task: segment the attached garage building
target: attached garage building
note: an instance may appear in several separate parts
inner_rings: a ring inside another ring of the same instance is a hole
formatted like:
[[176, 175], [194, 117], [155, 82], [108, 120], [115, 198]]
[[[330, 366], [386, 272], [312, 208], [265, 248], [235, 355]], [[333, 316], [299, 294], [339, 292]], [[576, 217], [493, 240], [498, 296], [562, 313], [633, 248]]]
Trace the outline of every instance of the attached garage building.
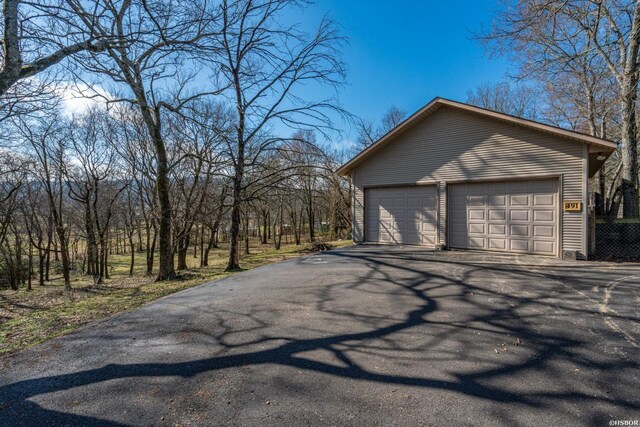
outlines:
[[609, 155], [616, 149], [616, 144], [610, 141], [440, 98], [436, 98], [409, 118], [340, 168], [337, 173], [351, 177], [353, 185], [353, 236], [356, 243], [406, 244], [581, 258], [588, 257], [588, 178], [595, 174]]

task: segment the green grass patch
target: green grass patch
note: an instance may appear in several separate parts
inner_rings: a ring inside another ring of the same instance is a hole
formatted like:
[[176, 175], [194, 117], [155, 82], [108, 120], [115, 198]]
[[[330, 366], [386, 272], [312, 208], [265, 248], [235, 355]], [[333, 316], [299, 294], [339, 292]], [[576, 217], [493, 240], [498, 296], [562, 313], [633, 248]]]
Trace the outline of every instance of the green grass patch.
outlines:
[[[73, 291], [69, 294], [63, 292], [61, 280], [57, 278], [43, 287], [35, 286], [33, 292], [4, 290], [0, 292], [0, 355], [6, 355], [39, 344], [52, 338], [66, 334], [88, 323], [117, 313], [132, 310], [161, 297], [208, 282], [230, 276], [238, 272], [224, 272], [227, 254], [224, 248], [211, 252], [209, 259], [209, 267], [195, 268], [182, 273], [181, 278], [172, 281], [154, 282], [152, 277], [141, 276], [144, 270], [144, 254], [135, 254], [139, 260], [135, 269], [138, 273], [132, 277], [128, 276], [129, 266], [128, 255], [114, 256], [110, 264], [111, 278], [101, 285], [93, 285], [86, 276], [74, 276]], [[278, 251], [267, 245], [252, 248], [252, 253], [241, 260], [242, 271], [280, 261], [299, 257], [306, 254], [300, 252], [306, 247], [292, 245], [284, 246]], [[347, 246], [351, 243], [346, 241], [332, 242], [333, 246]]]

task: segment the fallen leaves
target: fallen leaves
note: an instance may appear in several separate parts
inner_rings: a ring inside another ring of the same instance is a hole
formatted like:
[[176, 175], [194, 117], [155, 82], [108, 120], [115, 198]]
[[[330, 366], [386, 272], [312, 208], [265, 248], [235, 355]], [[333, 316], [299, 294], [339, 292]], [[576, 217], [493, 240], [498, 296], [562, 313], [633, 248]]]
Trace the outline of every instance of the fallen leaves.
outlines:
[[[494, 352], [497, 354], [506, 353], [504, 352], [509, 352], [509, 348], [506, 342], [502, 342], [498, 347], [494, 348]], [[516, 337], [515, 342], [514, 340], [511, 344], [516, 347], [521, 345], [522, 344], [522, 340], [518, 337]]]

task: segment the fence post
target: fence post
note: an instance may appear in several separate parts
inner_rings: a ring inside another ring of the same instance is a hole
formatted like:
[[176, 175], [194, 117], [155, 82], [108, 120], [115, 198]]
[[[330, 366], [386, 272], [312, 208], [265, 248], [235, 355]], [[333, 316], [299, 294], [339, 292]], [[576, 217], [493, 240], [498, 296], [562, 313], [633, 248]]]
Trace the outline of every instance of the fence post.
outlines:
[[596, 251], [596, 225], [595, 210], [592, 205], [589, 210], [588, 218], [589, 234], [588, 232], [589, 244], [589, 249], [588, 258], [592, 258]]

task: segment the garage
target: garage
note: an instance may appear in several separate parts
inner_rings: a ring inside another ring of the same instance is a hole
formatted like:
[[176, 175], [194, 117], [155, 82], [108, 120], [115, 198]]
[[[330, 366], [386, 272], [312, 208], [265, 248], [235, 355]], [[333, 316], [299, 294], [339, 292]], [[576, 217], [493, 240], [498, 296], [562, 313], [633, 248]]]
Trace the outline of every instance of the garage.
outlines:
[[437, 249], [467, 249], [563, 257], [569, 259], [588, 259], [590, 250], [589, 203], [589, 179], [595, 175], [617, 146], [615, 142], [546, 124], [441, 98], [436, 98], [337, 169], [338, 174], [349, 178], [351, 183], [352, 229], [354, 243], [414, 244]]
[[557, 180], [529, 180], [525, 181], [453, 184], [448, 187], [449, 237], [449, 244], [451, 248], [475, 249], [544, 255], [557, 255], [558, 241], [558, 191]]
[[437, 224], [437, 193], [436, 186], [429, 185], [427, 186], [413, 186], [378, 188], [372, 188], [366, 189], [366, 239], [371, 242], [380, 243], [427, 245], [435, 245]]

